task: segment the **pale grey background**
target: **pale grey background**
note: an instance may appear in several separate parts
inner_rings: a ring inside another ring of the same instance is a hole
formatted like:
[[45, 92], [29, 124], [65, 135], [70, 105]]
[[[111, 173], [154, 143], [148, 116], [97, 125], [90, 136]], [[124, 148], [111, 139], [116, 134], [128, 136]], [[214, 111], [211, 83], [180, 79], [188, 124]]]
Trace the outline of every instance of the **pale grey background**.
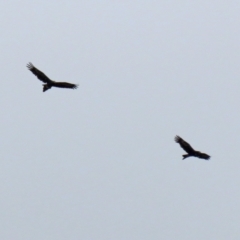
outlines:
[[[240, 239], [240, 112], [239, 108], [240, 96], [240, 1], [181, 0], [161, 1], [113, 1], [78, 1], [9, 0], [0, 2], [1, 49], [0, 94], [1, 121], [0, 180], [0, 240], [137, 240], [211, 240]], [[42, 84], [25, 66], [30, 61], [52, 79], [81, 84], [77, 90], [52, 89], [42, 94]], [[176, 133], [191, 143], [194, 148], [210, 154], [213, 158], [209, 161], [192, 158], [182, 161], [180, 156], [185, 152], [173, 141]]]

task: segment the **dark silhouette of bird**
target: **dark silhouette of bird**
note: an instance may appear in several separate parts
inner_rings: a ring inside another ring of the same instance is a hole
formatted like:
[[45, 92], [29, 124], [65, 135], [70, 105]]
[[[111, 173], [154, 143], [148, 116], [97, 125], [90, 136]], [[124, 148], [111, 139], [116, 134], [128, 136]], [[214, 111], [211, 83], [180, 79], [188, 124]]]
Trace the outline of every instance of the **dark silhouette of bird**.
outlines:
[[42, 72], [35, 67], [32, 63], [28, 63], [27, 66], [27, 67], [33, 74], [37, 76], [37, 78], [47, 84], [43, 84], [43, 92], [48, 91], [46, 90], [53, 88], [51, 87], [66, 88], [75, 89], [79, 86], [78, 85], [70, 83], [64, 82], [57, 82], [50, 79]]
[[183, 160], [188, 157], [192, 157], [190, 156], [196, 157], [207, 160], [211, 159], [210, 158], [210, 156], [205, 153], [201, 153], [200, 151], [196, 151], [192, 148], [190, 144], [183, 140], [181, 137], [177, 136], [176, 135], [175, 140], [176, 142], [180, 144], [180, 146], [188, 153], [181, 156], [183, 156], [183, 157], [182, 161]]

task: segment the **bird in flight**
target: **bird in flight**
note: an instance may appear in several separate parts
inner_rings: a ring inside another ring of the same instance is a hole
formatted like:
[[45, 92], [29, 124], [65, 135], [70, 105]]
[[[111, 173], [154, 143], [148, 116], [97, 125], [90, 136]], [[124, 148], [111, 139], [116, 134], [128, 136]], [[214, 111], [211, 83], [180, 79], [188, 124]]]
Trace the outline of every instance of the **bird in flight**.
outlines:
[[205, 153], [201, 153], [200, 151], [196, 151], [192, 148], [190, 144], [183, 140], [181, 137], [177, 136], [175, 138], [175, 142], [179, 143], [182, 148], [188, 153], [181, 156], [183, 156], [183, 157], [182, 161], [183, 160], [188, 157], [192, 157], [190, 156], [196, 157], [207, 160], [211, 159], [210, 158], [210, 156]]
[[46, 90], [53, 88], [51, 87], [66, 88], [75, 89], [79, 86], [78, 85], [70, 83], [64, 82], [57, 82], [50, 79], [42, 72], [35, 67], [32, 63], [28, 63], [27, 66], [28, 69], [40, 80], [47, 84], [43, 84], [43, 92], [48, 91]]

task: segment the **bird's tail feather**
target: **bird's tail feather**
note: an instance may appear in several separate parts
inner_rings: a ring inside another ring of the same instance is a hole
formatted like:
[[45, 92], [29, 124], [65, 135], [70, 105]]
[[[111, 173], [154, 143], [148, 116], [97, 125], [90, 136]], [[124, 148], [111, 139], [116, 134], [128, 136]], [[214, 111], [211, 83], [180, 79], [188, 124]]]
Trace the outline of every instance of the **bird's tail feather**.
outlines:
[[184, 154], [183, 156], [182, 154], [183, 158], [182, 160], [183, 160], [188, 157], [190, 156], [188, 154]]
[[52, 87], [47, 84], [43, 84], [43, 92], [44, 92], [51, 88]]

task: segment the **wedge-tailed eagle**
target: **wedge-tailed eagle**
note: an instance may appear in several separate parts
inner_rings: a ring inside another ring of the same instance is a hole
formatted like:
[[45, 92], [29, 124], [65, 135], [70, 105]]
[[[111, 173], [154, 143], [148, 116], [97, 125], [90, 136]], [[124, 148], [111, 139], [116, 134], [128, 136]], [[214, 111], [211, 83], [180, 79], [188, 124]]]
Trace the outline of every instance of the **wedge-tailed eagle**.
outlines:
[[190, 144], [183, 140], [181, 137], [177, 136], [176, 135], [175, 140], [176, 142], [180, 144], [180, 146], [188, 153], [181, 156], [183, 156], [183, 157], [182, 161], [183, 160], [188, 157], [192, 157], [190, 156], [196, 157], [207, 160], [211, 159], [210, 158], [210, 156], [205, 153], [201, 153], [200, 151], [196, 151], [192, 148]]
[[79, 86], [78, 85], [70, 83], [64, 82], [57, 82], [50, 79], [42, 72], [35, 67], [32, 63], [28, 63], [27, 66], [27, 67], [33, 74], [37, 76], [37, 78], [47, 84], [43, 84], [43, 92], [48, 91], [46, 90], [53, 88], [51, 87], [66, 88], [75, 89]]

